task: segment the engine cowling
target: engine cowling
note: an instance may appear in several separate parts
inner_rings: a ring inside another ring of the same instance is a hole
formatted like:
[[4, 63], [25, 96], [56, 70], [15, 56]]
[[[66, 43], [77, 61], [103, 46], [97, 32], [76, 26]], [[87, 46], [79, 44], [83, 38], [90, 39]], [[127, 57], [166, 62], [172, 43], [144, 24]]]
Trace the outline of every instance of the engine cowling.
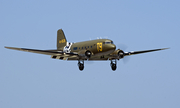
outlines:
[[123, 53], [125, 52], [121, 50], [117, 52], [119, 53], [118, 54], [119, 58], [124, 58], [125, 53]]
[[124, 51], [123, 51], [119, 49], [116, 50], [111, 54], [113, 59], [119, 59], [117, 60], [124, 58], [125, 54]]
[[91, 51], [87, 50], [85, 53], [85, 56], [89, 58], [90, 58], [92, 54]]
[[91, 51], [87, 50], [82, 50], [78, 52], [79, 57], [81, 58], [85, 58], [86, 59], [91, 57], [92, 53]]

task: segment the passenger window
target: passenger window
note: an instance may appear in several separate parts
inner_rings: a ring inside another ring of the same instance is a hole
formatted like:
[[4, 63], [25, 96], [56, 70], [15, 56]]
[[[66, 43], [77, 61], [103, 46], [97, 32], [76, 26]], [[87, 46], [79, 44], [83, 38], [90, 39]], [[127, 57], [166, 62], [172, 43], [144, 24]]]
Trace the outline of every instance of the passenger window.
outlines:
[[74, 47], [73, 50], [77, 50], [77, 47]]

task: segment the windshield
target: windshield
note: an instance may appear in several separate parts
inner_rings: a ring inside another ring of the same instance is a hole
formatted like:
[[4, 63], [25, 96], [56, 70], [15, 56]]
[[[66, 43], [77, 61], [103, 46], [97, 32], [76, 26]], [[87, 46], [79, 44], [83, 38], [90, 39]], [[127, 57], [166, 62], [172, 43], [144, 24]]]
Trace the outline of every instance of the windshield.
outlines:
[[113, 44], [113, 41], [109, 42], [103, 42], [103, 44]]

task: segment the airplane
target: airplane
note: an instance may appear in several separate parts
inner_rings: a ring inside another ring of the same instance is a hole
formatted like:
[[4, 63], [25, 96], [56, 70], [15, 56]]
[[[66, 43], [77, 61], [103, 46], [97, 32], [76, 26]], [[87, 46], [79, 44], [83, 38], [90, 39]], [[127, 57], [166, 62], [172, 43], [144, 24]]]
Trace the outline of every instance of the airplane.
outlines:
[[57, 49], [51, 50], [46, 50], [32, 49], [24, 48], [6, 47], [5, 45], [5, 48], [10, 49], [28, 52], [36, 53], [40, 54], [51, 55], [51, 58], [55, 59], [66, 60], [77, 60], [79, 69], [81, 72], [84, 68], [84, 61], [87, 60], [89, 61], [94, 60], [109, 60], [111, 61], [110, 64], [112, 70], [115, 71], [117, 67], [117, 60], [119, 60], [127, 56], [138, 54], [146, 53], [150, 52], [164, 50], [169, 48], [154, 49], [150, 50], [137, 51], [125, 52], [123, 50], [119, 49], [116, 50], [116, 46], [111, 39], [99, 39], [86, 41], [73, 43], [67, 42], [65, 35], [62, 29], [59, 29], [57, 32]]

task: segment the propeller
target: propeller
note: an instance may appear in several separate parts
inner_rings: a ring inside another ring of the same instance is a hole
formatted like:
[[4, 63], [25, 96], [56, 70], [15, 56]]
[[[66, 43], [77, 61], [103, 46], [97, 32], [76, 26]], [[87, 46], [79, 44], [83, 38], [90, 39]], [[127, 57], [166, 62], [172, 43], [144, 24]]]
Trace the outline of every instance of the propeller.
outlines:
[[123, 44], [117, 44], [117, 48], [122, 50], [124, 51], [129, 47], [127, 45]]
[[85, 64], [89, 65], [94, 64], [94, 61], [89, 60], [91, 61], [88, 60], [83, 61], [85, 62]]
[[120, 57], [124, 59], [122, 59], [124, 64], [129, 63], [127, 62], [131, 59], [130, 58], [129, 56], [123, 56], [126, 54], [124, 53], [125, 51], [128, 47], [127, 45], [123, 44], [117, 44], [117, 48], [123, 51], [118, 53], [120, 54], [118, 55], [122, 56]]

